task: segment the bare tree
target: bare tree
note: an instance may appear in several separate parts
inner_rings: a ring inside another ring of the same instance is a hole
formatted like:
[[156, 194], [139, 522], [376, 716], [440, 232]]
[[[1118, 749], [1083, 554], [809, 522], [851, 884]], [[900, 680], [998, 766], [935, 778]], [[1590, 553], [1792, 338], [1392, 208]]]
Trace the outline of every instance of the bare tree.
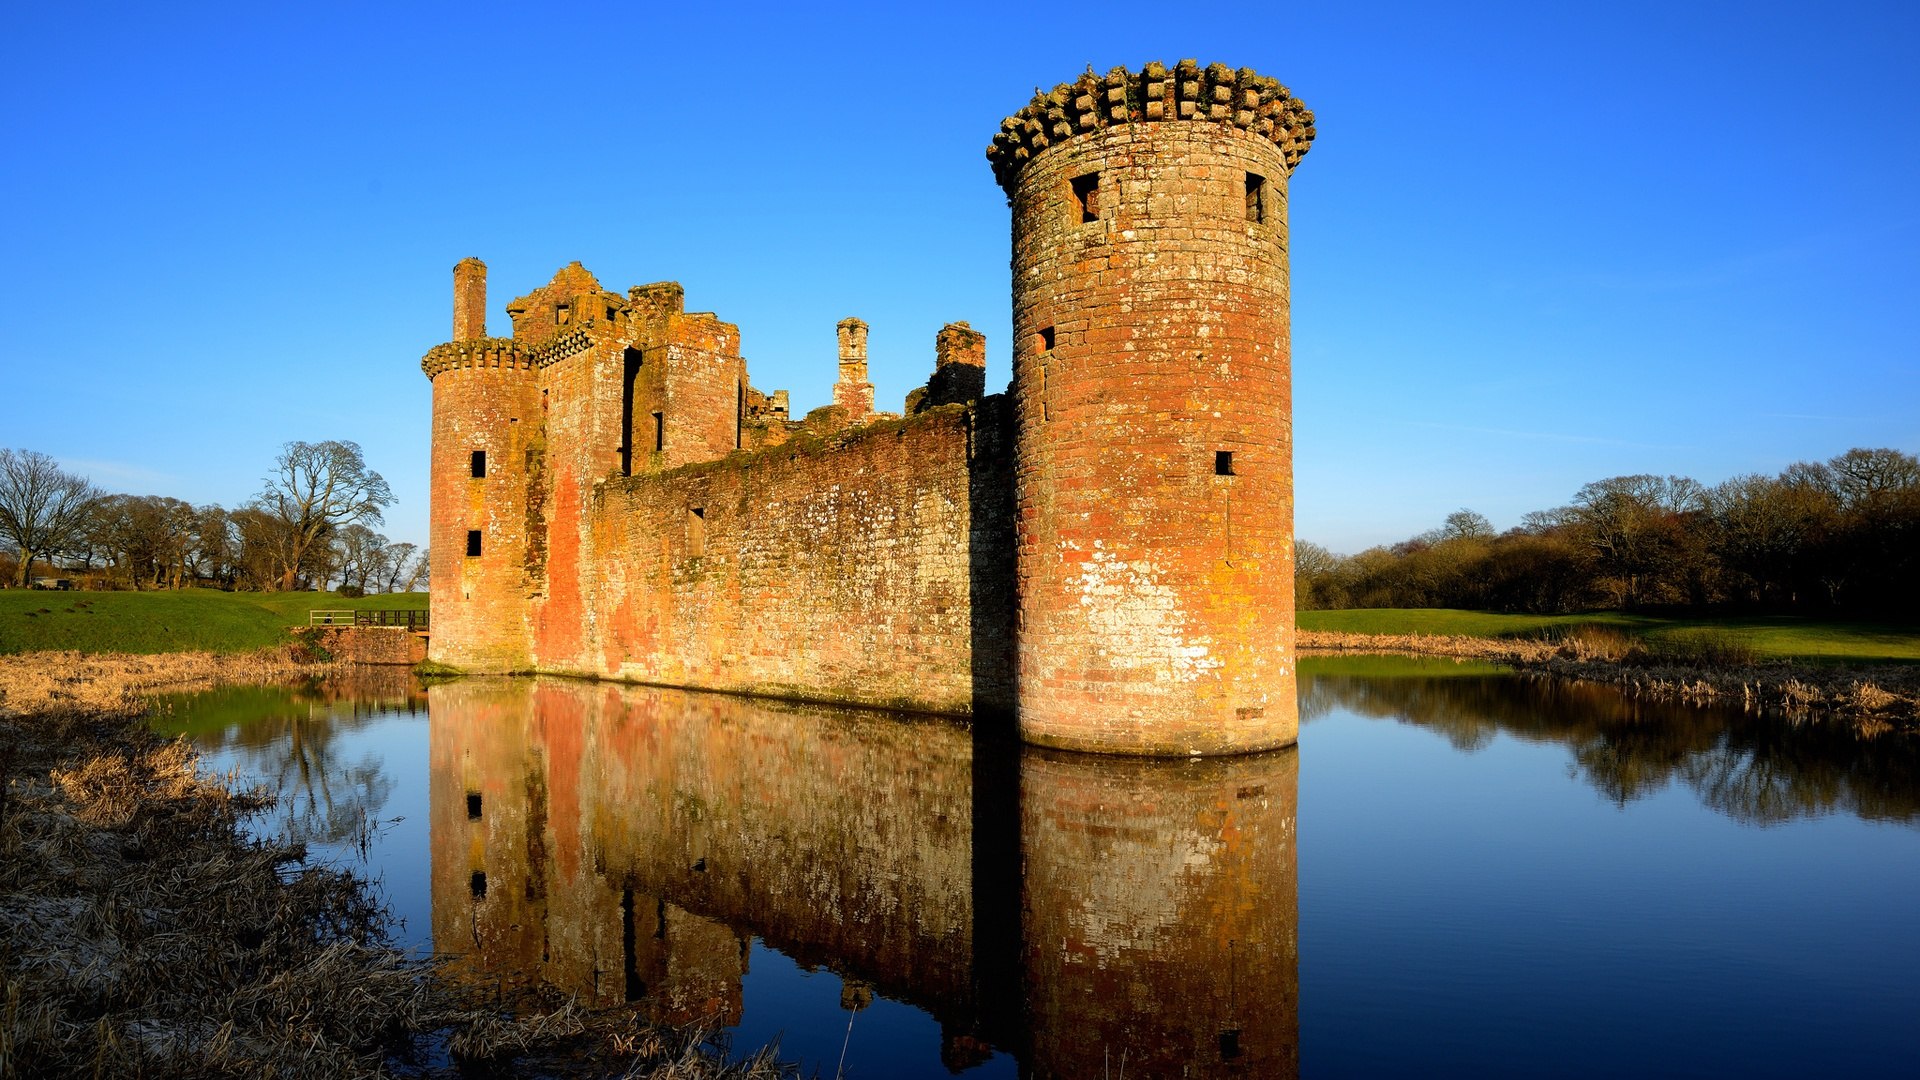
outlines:
[[360, 445], [350, 441], [332, 440], [316, 443], [288, 442], [253, 504], [285, 525], [285, 548], [281, 569], [281, 589], [294, 589], [299, 571], [311, 561], [312, 549], [336, 531], [350, 524], [381, 524], [383, 509], [395, 501], [384, 478], [366, 466]]
[[73, 543], [87, 519], [89, 506], [101, 493], [86, 478], [64, 471], [52, 457], [36, 451], [0, 448], [0, 534], [17, 550], [19, 561], [17, 581], [22, 587], [30, 583], [32, 562], [38, 557], [49, 557]]
[[430, 573], [431, 557], [430, 548], [423, 548], [418, 551], [410, 568], [402, 592], [426, 592], [430, 586]]
[[342, 586], [355, 585], [363, 594], [371, 589], [383, 572], [383, 559], [389, 544], [388, 538], [363, 525], [353, 524], [339, 528], [333, 539]]
[[215, 503], [196, 509], [193, 545], [189, 552], [188, 575], [195, 579], [209, 579], [226, 588], [233, 588], [239, 545], [231, 518], [225, 509]]
[[1478, 512], [1468, 508], [1463, 508], [1448, 515], [1441, 530], [1441, 537], [1448, 540], [1461, 539], [1486, 539], [1494, 536], [1495, 532], [1489, 519]]
[[418, 546], [408, 542], [397, 542], [388, 545], [382, 553], [381, 562], [382, 572], [384, 576], [382, 592], [392, 593], [401, 591], [401, 586], [412, 571], [411, 564]]

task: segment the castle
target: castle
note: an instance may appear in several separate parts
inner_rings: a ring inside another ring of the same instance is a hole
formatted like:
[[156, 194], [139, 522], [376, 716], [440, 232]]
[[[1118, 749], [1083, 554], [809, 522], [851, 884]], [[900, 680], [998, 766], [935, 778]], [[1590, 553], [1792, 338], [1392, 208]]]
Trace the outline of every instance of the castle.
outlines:
[[535, 671], [969, 715], [1012, 713], [1026, 741], [1070, 749], [1153, 755], [1231, 754], [1288, 745], [1296, 739], [1286, 181], [1313, 139], [1313, 115], [1279, 83], [1248, 70], [1188, 62], [1087, 75], [1040, 95], [1003, 123], [986, 154], [1012, 208], [1013, 383], [1005, 395], [984, 394], [984, 336], [959, 322], [938, 332], [933, 376], [896, 414], [876, 412], [862, 321], [841, 321], [834, 403], [793, 420], [785, 393], [751, 387], [736, 325], [688, 310], [674, 282], [609, 291], [576, 262], [509, 306], [511, 338], [486, 337], [486, 266], [474, 258], [455, 266], [453, 336], [421, 361], [432, 382], [432, 659], [470, 671]]

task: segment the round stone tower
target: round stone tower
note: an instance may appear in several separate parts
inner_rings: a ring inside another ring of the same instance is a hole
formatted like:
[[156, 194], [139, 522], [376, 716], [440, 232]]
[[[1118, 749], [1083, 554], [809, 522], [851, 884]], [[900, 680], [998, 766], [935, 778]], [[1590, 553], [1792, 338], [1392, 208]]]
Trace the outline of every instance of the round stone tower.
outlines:
[[1312, 114], [1279, 83], [1248, 70], [1183, 61], [1174, 68], [1117, 69], [1056, 87], [1005, 121], [987, 154], [1012, 207], [1019, 727], [1029, 742], [1080, 750], [1167, 755], [1243, 753], [1292, 744], [1297, 735], [1294, 645], [1287, 181], [1314, 136]]
[[528, 667], [524, 573], [528, 548], [527, 459], [542, 426], [532, 355], [516, 341], [485, 336], [486, 266], [470, 257], [454, 267], [454, 340], [429, 350], [421, 364], [432, 385], [430, 592], [433, 624], [428, 653], [433, 660], [472, 671], [513, 671]]

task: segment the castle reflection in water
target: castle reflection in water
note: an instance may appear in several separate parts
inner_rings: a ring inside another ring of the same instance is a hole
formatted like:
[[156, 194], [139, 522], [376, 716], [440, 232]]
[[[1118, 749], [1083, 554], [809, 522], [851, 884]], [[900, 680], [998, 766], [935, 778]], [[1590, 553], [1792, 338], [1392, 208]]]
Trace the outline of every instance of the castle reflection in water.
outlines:
[[1298, 1074], [1296, 751], [1191, 762], [1086, 758], [1000, 744], [957, 725], [666, 690], [545, 678], [460, 681], [431, 688], [432, 939], [466, 973], [511, 984], [539, 981], [596, 1006], [628, 1004], [655, 1021], [739, 1023], [751, 938], [841, 976], [850, 1008], [876, 993], [923, 1008], [941, 1023], [943, 1060], [956, 1070], [1007, 1050], [1031, 1077], [1097, 1076], [1124, 1057], [1134, 1075], [1287, 1076]]

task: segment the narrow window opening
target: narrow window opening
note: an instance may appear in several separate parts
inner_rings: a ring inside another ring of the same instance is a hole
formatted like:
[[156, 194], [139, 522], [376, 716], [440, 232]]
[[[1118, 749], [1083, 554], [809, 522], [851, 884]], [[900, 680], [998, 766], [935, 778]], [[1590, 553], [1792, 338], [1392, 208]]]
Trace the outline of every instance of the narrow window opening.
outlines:
[[484, 899], [487, 892], [487, 874], [483, 871], [473, 871], [470, 878], [470, 892], [473, 898], [477, 900]]
[[703, 557], [705, 552], [705, 533], [704, 508], [690, 508], [688, 512], [687, 525], [687, 544], [690, 557]]
[[467, 792], [466, 799], [467, 816], [470, 821], [480, 820], [482, 816], [483, 796], [478, 792]]
[[621, 428], [622, 442], [619, 448], [622, 476], [632, 476], [632, 459], [635, 433], [633, 427], [634, 400], [638, 376], [641, 366], [641, 354], [637, 349], [627, 348], [624, 353], [622, 385], [622, 409]]
[[1220, 1056], [1223, 1061], [1232, 1061], [1240, 1057], [1242, 1052], [1239, 1044], [1240, 1031], [1236, 1029], [1231, 1029], [1220, 1032], [1219, 1037]]
[[556, 321], [558, 325], [566, 325], [570, 322], [571, 308], [569, 304], [563, 303], [556, 305]]
[[1055, 341], [1055, 327], [1049, 326], [1039, 330], [1035, 336], [1035, 349], [1040, 352], [1050, 352], [1054, 349]]
[[466, 553], [468, 557], [479, 557], [482, 552], [482, 532], [478, 530], [469, 530], [467, 534], [467, 544]]
[[1099, 173], [1090, 173], [1071, 179], [1071, 189], [1078, 222], [1085, 223], [1098, 221], [1099, 213]]
[[482, 450], [476, 450], [471, 453], [470, 471], [473, 478], [484, 478], [486, 474], [486, 452]]
[[664, 451], [664, 413], [656, 411], [652, 413], [654, 431], [653, 444], [653, 451], [658, 452]]
[[1235, 475], [1233, 464], [1233, 451], [1215, 451], [1214, 471], [1216, 475], [1227, 476]]
[[636, 949], [635, 898], [631, 887], [623, 889], [621, 903], [622, 940], [624, 999], [631, 1002], [640, 1000], [645, 995], [646, 984], [638, 972]]
[[737, 381], [736, 388], [735, 445], [735, 449], [743, 448], [743, 435], [744, 421], [746, 410], [745, 385], [743, 381]]
[[1245, 212], [1246, 220], [1251, 223], [1266, 224], [1268, 216], [1267, 207], [1266, 180], [1262, 176], [1249, 172], [1245, 178]]

